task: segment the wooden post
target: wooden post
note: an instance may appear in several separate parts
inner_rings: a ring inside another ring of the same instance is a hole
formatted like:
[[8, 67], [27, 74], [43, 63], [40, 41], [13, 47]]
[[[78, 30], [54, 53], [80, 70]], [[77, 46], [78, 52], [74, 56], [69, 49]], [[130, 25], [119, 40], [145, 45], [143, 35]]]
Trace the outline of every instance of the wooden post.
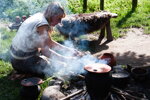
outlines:
[[104, 10], [104, 0], [100, 0], [100, 10]]
[[[98, 41], [99, 45], [100, 44], [105, 35], [105, 25], [104, 28], [101, 29], [100, 35]], [[100, 10], [104, 10], [104, 0], [100, 0]]]
[[87, 0], [83, 0], [83, 13], [86, 12], [87, 8]]
[[138, 2], [138, 0], [132, 0], [132, 10], [135, 10], [137, 6]]
[[108, 43], [109, 42], [113, 40], [112, 31], [111, 32], [110, 22], [110, 18], [108, 22], [106, 25], [107, 38]]

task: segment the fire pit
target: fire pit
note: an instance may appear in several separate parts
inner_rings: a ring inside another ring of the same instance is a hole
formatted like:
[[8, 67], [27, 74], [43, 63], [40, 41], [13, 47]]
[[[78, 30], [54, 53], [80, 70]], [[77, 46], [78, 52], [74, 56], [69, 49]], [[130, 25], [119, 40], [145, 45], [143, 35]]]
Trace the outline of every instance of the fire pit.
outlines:
[[89, 93], [91, 100], [101, 100], [105, 99], [108, 95], [111, 87], [111, 79], [109, 73], [111, 69], [111, 67], [105, 64], [102, 64], [97, 63], [89, 65], [88, 65], [83, 68], [87, 71], [87, 74], [85, 76], [85, 84], [86, 82], [87, 92]]

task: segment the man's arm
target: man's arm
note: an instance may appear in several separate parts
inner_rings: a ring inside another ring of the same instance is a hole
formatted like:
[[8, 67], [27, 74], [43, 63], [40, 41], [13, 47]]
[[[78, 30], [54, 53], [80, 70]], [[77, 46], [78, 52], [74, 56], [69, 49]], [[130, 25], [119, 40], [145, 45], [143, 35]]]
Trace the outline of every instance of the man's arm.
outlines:
[[[49, 26], [44, 27], [44, 26], [40, 27], [39, 26], [40, 33], [43, 34], [47, 34], [47, 39], [44, 44], [47, 44], [45, 45], [52, 49], [60, 52], [64, 52], [65, 51], [66, 52], [67, 50], [67, 53], [77, 56], [82, 56], [83, 54], [77, 50], [75, 49], [70, 48], [62, 45], [51, 39], [51, 38], [48, 34], [48, 30], [49, 32], [48, 27]], [[50, 31], [51, 31], [51, 30], [50, 29]], [[44, 45], [44, 47], [45, 47], [45, 46]]]
[[[70, 57], [65, 57], [57, 53], [51, 49], [49, 48], [53, 48], [57, 46], [57, 43], [50, 38], [52, 37], [50, 37], [48, 32], [49, 30], [48, 31], [48, 26], [42, 26], [37, 29], [39, 30], [37, 30], [41, 37], [41, 40], [39, 40], [40, 42], [39, 46], [41, 53], [47, 57], [57, 57], [57, 59], [63, 61], [71, 59], [75, 59], [74, 58]], [[61, 45], [60, 48], [62, 47]]]

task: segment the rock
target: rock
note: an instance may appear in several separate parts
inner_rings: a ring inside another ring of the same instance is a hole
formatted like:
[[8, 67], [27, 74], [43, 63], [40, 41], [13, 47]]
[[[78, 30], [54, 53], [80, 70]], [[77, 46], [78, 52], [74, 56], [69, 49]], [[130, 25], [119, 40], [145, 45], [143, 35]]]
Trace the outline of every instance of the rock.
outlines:
[[60, 86], [58, 85], [53, 85], [55, 86], [50, 86], [46, 88], [43, 92], [41, 99], [42, 100], [60, 100], [60, 98], [62, 98], [66, 96], [61, 92], [60, 91]]

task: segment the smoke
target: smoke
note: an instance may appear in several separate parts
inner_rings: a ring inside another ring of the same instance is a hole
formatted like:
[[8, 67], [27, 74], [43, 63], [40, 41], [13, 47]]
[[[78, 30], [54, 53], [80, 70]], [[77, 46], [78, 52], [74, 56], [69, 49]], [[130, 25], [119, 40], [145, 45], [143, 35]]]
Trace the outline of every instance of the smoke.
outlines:
[[[64, 56], [68, 57], [72, 56], [76, 58], [74, 59], [69, 60], [69, 59], [63, 62], [58, 59], [57, 58], [57, 57], [52, 56], [48, 59], [50, 63], [50, 66], [52, 67], [46, 67], [48, 68], [44, 70], [47, 75], [51, 75], [52, 71], [54, 71], [54, 75], [57, 76], [65, 76], [67, 75], [68, 77], [72, 75], [75, 75], [85, 73], [84, 66], [89, 64], [98, 63], [106, 64], [107, 62], [105, 60], [101, 60], [95, 57], [89, 53], [86, 53], [84, 56], [80, 57], [73, 56], [73, 54], [71, 52], [67, 51], [63, 51], [60, 53]], [[65, 47], [66, 46], [69, 46], [71, 48], [76, 49], [73, 45], [72, 41], [67, 40], [67, 41], [64, 42]]]
[[27, 1], [23, 1], [27, 6], [29, 11], [31, 15], [36, 13], [39, 12], [43, 12], [46, 8], [48, 5], [49, 4], [52, 2], [60, 2], [61, 4], [64, 8], [67, 14], [70, 13], [71, 13], [67, 6], [65, 5], [68, 5], [68, 1], [66, 0], [37, 0], [37, 2], [36, 2], [33, 0], [25, 0]]
[[61, 23], [56, 26], [56, 27], [60, 33], [66, 36], [77, 37], [81, 35], [83, 35], [87, 33], [86, 30], [88, 30], [89, 27], [88, 24], [87, 25], [84, 21], [80, 20], [80, 17], [77, 18], [75, 13], [74, 16], [72, 13], [71, 15], [67, 15], [66, 17], [62, 19]]
[[[51, 66], [44, 70], [50, 76], [53, 71], [57, 72], [57, 75], [68, 75], [84, 73], [85, 72], [83, 67], [88, 64], [99, 63], [106, 63], [106, 61], [100, 60], [98, 60], [95, 56], [94, 58], [91, 54], [87, 54], [81, 57], [77, 57], [73, 56], [77, 59], [72, 60], [68, 60], [64, 62], [58, 60], [58, 58], [52, 56], [48, 61], [49, 61]], [[67, 7], [67, 0], [44, 0], [48, 3], [44, 3], [42, 2], [44, 1], [38, 0], [40, 1], [36, 0], [40, 3], [35, 2], [32, 2], [35, 0], [19, 0], [26, 4], [27, 7], [28, 5], [28, 10], [30, 14], [33, 14], [40, 11], [40, 12], [45, 10], [45, 9], [50, 2], [57, 1], [61, 3], [65, 10], [68, 15], [70, 12]], [[14, 41], [19, 48], [23, 48], [25, 48], [21, 50], [25, 52], [26, 52], [26, 47], [28, 44], [28, 48], [33, 48], [36, 44], [33, 43], [40, 43], [37, 41], [42, 41], [48, 36], [43, 35], [42, 34], [40, 38], [39, 36], [38, 39], [36, 34], [31, 37], [26, 38], [29, 40], [24, 40], [27, 36], [27, 34], [19, 34], [22, 35], [18, 37], [16, 36], [13, 41], [13, 43]], [[33, 27], [25, 27], [23, 24], [25, 24], [29, 22], [32, 22], [32, 19], [31, 19], [25, 23], [25, 22], [22, 24], [19, 30], [20, 32], [18, 33], [28, 33], [28, 30]], [[70, 40], [64, 42], [64, 45], [74, 49], [76, 48]], [[61, 52], [57, 52], [65, 56], [69, 57], [74, 55], [68, 51], [63, 51]], [[83, 26], [76, 26], [72, 31], [76, 31], [78, 27], [79, 28], [83, 29]], [[85, 29], [87, 28], [87, 24], [86, 26], [84, 23], [81, 25], [84, 25]], [[56, 48], [50, 48], [52, 49], [57, 51]], [[32, 43], [33, 42], [29, 42], [33, 40], [36, 40]], [[38, 4], [42, 3], [42, 6]], [[23, 27], [23, 31], [21, 28], [21, 27]], [[75, 22], [78, 23], [79, 23], [79, 21]], [[1, 38], [1, 33], [0, 32], [0, 36]], [[0, 40], [0, 45], [1, 43], [1, 39]], [[74, 33], [72, 32], [69, 34]], [[18, 48], [14, 48], [17, 49], [19, 49]], [[66, 20], [69, 21], [71, 20]], [[1, 44], [0, 47], [1, 49]], [[40, 68], [39, 70], [41, 70]], [[83, 32], [84, 34], [84, 31]]]
[[2, 39], [1, 41], [1, 30], [0, 33], [0, 49], [2, 45], [1, 43]]

